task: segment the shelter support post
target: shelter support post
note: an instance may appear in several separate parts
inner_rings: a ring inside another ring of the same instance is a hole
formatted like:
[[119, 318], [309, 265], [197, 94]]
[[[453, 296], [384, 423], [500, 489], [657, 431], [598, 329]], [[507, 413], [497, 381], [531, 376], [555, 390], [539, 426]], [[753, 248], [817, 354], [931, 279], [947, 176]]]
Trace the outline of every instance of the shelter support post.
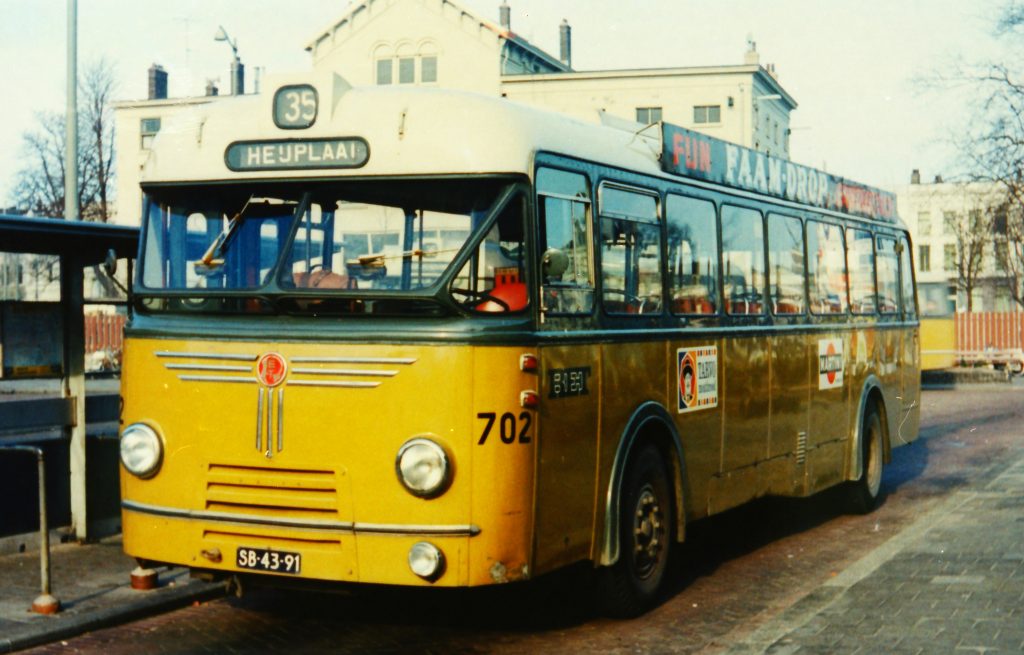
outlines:
[[61, 256], [61, 300], [63, 311], [64, 333], [62, 395], [72, 400], [70, 425], [66, 427], [69, 439], [70, 475], [70, 501], [72, 528], [77, 539], [83, 541], [87, 539], [86, 433], [85, 408], [84, 349], [84, 283], [83, 264], [79, 258], [66, 254]]

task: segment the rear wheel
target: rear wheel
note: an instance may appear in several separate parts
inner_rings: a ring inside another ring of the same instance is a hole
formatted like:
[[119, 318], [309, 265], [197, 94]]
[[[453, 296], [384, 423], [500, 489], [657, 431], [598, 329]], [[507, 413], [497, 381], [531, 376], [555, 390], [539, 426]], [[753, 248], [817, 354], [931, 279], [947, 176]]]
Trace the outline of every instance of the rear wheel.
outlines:
[[865, 409], [861, 427], [862, 469], [860, 477], [849, 485], [849, 498], [851, 510], [856, 513], [866, 514], [873, 510], [877, 504], [881, 488], [883, 457], [882, 423], [878, 409], [874, 402], [870, 402]]
[[666, 573], [672, 546], [673, 504], [667, 473], [658, 450], [649, 444], [635, 452], [628, 467], [623, 484], [619, 516], [619, 559], [613, 566], [602, 571], [602, 600], [607, 614], [618, 617], [630, 617], [639, 615], [654, 604]]

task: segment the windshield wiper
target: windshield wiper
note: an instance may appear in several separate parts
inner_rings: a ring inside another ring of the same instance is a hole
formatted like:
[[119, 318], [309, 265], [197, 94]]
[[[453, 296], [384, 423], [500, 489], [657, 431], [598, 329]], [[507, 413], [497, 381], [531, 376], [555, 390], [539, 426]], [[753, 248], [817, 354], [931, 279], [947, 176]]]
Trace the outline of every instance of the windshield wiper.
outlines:
[[222, 231], [210, 245], [199, 260], [192, 262], [194, 271], [200, 275], [208, 275], [214, 273], [224, 265], [223, 255], [244, 219], [244, 215], [254, 197], [250, 196], [243, 207], [232, 217]]

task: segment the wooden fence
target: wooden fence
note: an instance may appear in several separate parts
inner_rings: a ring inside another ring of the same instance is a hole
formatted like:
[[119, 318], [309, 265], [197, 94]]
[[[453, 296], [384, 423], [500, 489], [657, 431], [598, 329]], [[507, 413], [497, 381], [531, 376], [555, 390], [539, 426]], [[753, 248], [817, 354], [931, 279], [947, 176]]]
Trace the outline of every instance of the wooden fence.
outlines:
[[122, 315], [108, 314], [86, 314], [85, 319], [85, 353], [94, 353], [100, 351], [108, 351], [119, 357], [123, 345], [122, 340], [123, 330], [127, 317]]
[[972, 353], [988, 350], [1004, 350], [1024, 348], [1024, 313], [1014, 312], [972, 312], [972, 313], [956, 313], [956, 350], [961, 353]]

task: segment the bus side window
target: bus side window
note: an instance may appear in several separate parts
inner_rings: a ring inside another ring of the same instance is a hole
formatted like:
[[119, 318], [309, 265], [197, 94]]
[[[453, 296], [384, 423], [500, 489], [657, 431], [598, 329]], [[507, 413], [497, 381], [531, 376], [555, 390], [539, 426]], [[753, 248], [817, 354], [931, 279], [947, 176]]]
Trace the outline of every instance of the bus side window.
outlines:
[[917, 304], [914, 283], [911, 249], [909, 242], [906, 236], [902, 236], [900, 240], [901, 249], [900, 256], [900, 269], [904, 318], [908, 320], [913, 320], [917, 318]]
[[452, 288], [464, 307], [477, 312], [491, 313], [520, 311], [528, 307], [528, 293], [526, 285], [524, 237], [525, 198], [518, 196], [508, 202], [484, 239], [452, 283]]
[[602, 302], [604, 310], [609, 313], [635, 315], [661, 313], [662, 298], [661, 249], [661, 231], [658, 219], [657, 198], [653, 195], [602, 184], [600, 199]]
[[709, 201], [669, 194], [667, 199], [668, 257], [671, 311], [675, 314], [715, 314], [718, 310], [718, 246], [716, 214], [714, 204]]
[[898, 260], [896, 252], [896, 240], [885, 237], [876, 237], [876, 246], [877, 287], [879, 310], [882, 314], [895, 314], [899, 312], [900, 290], [898, 276]]
[[847, 230], [849, 252], [851, 309], [856, 314], [874, 314], [876, 305], [875, 300], [875, 260], [872, 234], [866, 230], [851, 229]]
[[804, 245], [802, 224], [799, 218], [770, 213], [768, 217], [769, 271], [769, 286], [772, 313], [776, 315], [801, 314], [805, 313], [804, 292]]
[[[817, 221], [807, 221], [806, 226], [806, 233], [808, 260], [808, 281], [811, 311], [815, 314], [822, 315], [846, 314], [848, 306], [847, 260], [842, 227]], [[850, 267], [851, 275], [855, 275], [857, 267], [851, 251]]]
[[590, 314], [593, 308], [594, 286], [591, 245], [590, 192], [586, 178], [582, 175], [553, 169], [543, 168], [537, 170], [536, 186], [539, 197], [541, 242], [539, 247], [542, 291], [542, 310], [552, 314]]
[[732, 315], [759, 315], [764, 313], [765, 261], [764, 231], [761, 213], [755, 210], [728, 205], [722, 205], [722, 258], [724, 270], [724, 288], [727, 312]]

